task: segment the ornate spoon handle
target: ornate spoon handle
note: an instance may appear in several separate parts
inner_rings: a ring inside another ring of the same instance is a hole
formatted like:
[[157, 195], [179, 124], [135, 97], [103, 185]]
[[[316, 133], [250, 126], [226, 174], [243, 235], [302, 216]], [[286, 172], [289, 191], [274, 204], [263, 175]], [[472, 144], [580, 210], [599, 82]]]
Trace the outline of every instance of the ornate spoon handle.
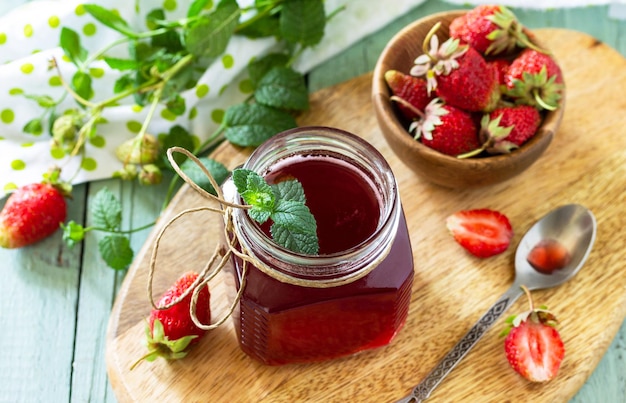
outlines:
[[410, 394], [396, 403], [402, 403], [421, 402], [428, 398], [432, 392], [441, 382], [463, 358], [482, 336], [522, 293], [520, 287], [515, 283], [477, 322], [424, 379], [416, 386], [415, 386]]

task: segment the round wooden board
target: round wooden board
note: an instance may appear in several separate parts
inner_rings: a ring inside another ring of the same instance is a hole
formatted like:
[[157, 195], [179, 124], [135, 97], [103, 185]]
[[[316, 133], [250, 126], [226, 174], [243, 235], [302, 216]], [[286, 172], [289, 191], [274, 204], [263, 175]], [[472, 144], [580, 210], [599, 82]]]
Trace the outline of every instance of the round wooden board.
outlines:
[[[389, 149], [378, 129], [370, 103], [370, 74], [313, 94], [311, 110], [299, 118], [300, 125], [329, 125], [363, 136], [382, 152], [388, 160], [398, 180], [413, 245], [416, 275], [408, 322], [390, 346], [342, 359], [317, 364], [270, 367], [253, 361], [239, 349], [231, 320], [204, 338], [183, 361], [144, 363], [130, 372], [131, 363], [144, 354], [144, 320], [150, 310], [146, 292], [148, 266], [156, 234], [162, 225], [182, 210], [208, 203], [188, 187], [184, 187], [166, 210], [129, 271], [115, 303], [108, 328], [106, 352], [108, 374], [119, 401], [216, 402], [297, 402], [395, 401], [408, 393], [512, 283], [515, 246], [529, 227], [549, 210], [566, 203], [580, 203], [594, 211], [599, 227], [595, 246], [585, 266], [573, 281], [554, 289], [535, 292], [536, 301], [550, 306], [560, 316], [566, 356], [557, 379], [545, 384], [529, 384], [508, 367], [499, 333], [508, 314], [527, 309], [522, 298], [501, 318], [430, 397], [432, 401], [518, 401], [553, 402], [569, 400], [587, 379], [607, 349], [626, 315], [626, 238], [620, 235], [626, 226], [626, 135], [626, 61], [620, 54], [586, 34], [560, 29], [536, 30], [537, 36], [552, 50], [561, 65], [567, 86], [567, 100], [563, 124], [543, 157], [521, 175], [505, 183], [477, 190], [463, 191], [444, 189], [419, 180]], [[157, 296], [183, 271], [202, 268], [220, 237], [219, 216], [197, 212], [178, 221], [167, 232], [160, 245], [154, 291]], [[445, 218], [457, 210], [484, 207], [500, 210], [510, 218], [515, 234], [511, 248], [497, 257], [482, 260], [472, 257], [456, 244], [445, 228]], [[234, 286], [226, 275], [217, 277], [211, 287], [214, 316], [224, 312]], [[213, 156], [231, 168], [244, 160], [249, 152], [225, 144]]]

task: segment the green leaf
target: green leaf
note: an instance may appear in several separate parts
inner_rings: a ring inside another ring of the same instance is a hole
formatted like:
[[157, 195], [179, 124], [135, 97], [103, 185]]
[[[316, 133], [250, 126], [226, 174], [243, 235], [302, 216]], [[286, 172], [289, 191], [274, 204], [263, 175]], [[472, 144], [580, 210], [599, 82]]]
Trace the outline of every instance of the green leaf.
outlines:
[[107, 264], [110, 267], [116, 270], [124, 270], [131, 264], [134, 256], [134, 252], [130, 246], [130, 240], [125, 236], [118, 234], [111, 234], [113, 235], [108, 235], [101, 239], [98, 244], [101, 255], [103, 259]]
[[138, 34], [132, 30], [132, 29], [126, 21], [116, 13], [96, 4], [83, 4], [84, 8], [88, 13], [102, 24], [123, 34], [126, 36], [133, 38], [137, 38]]
[[122, 216], [121, 217], [122, 209], [120, 202], [108, 188], [103, 188], [95, 195], [92, 204], [91, 209], [93, 221], [93, 226], [101, 229], [110, 230], [118, 230], [121, 224]]
[[210, 0], [194, 0], [190, 5], [187, 12], [187, 18], [192, 18], [197, 16], [206, 8], [209, 3]]
[[273, 53], [267, 55], [264, 57], [255, 60], [249, 63], [248, 68], [248, 74], [255, 88], [257, 88], [260, 81], [273, 67], [285, 67], [289, 61], [290, 57], [284, 53]]
[[309, 108], [309, 99], [308, 92], [303, 75], [288, 67], [274, 67], [264, 75], [258, 84], [255, 94], [255, 98], [259, 103], [277, 108], [291, 110], [304, 110]]
[[273, 239], [278, 243], [286, 248], [299, 253], [312, 254], [317, 254], [319, 250], [315, 219], [306, 205], [298, 201], [286, 200], [280, 200], [277, 204], [275, 211], [272, 213], [271, 218], [274, 222], [270, 229]]
[[29, 121], [24, 125], [23, 130], [26, 134], [27, 133], [34, 135], [41, 135], [43, 132], [43, 128], [42, 119], [40, 118], [34, 118]]
[[63, 230], [63, 234], [62, 238], [64, 241], [70, 248], [74, 247], [76, 243], [81, 242], [84, 238], [86, 232], [85, 228], [81, 225], [72, 220], [65, 224], [60, 224]]
[[185, 99], [178, 94], [176, 94], [172, 97], [166, 102], [166, 106], [168, 110], [177, 116], [181, 116], [185, 113], [186, 107]]
[[33, 95], [25, 94], [24, 97], [35, 101], [39, 104], [38, 105], [44, 108], [50, 108], [56, 106], [57, 102], [53, 101], [55, 100], [50, 96], [46, 95]]
[[128, 89], [132, 88], [134, 83], [134, 79], [131, 74], [125, 74], [121, 76], [115, 81], [113, 90], [115, 94], [118, 94]]
[[261, 176], [251, 170], [243, 169], [235, 169], [233, 172], [233, 182], [245, 203], [252, 206], [248, 213], [252, 219], [262, 224], [269, 218], [273, 211], [276, 199], [273, 190]]
[[217, 57], [224, 52], [237, 26], [241, 12], [236, 0], [222, 0], [214, 11], [201, 17], [198, 22], [191, 25], [185, 32], [185, 46], [189, 52], [198, 57]]
[[238, 28], [237, 33], [246, 37], [256, 39], [254, 38], [273, 37], [280, 37], [280, 24], [279, 13], [271, 13], [267, 17], [256, 20], [251, 23]]
[[292, 44], [300, 44], [304, 47], [314, 46], [320, 42], [324, 35], [326, 21], [323, 0], [291, 0], [284, 3], [280, 17], [280, 28], [283, 38], [288, 42]]
[[83, 98], [87, 100], [93, 97], [93, 93], [92, 84], [92, 80], [90, 75], [81, 71], [77, 71], [72, 78], [72, 86], [75, 92]]
[[306, 203], [306, 199], [304, 191], [302, 185], [299, 181], [295, 180], [286, 180], [271, 186], [278, 198], [288, 200], [297, 201], [301, 203]]
[[107, 65], [113, 69], [122, 71], [127, 70], [135, 70], [139, 68], [140, 64], [138, 61], [130, 59], [124, 59], [109, 57], [104, 57], [104, 60]]
[[226, 127], [224, 133], [227, 140], [236, 145], [247, 147], [249, 146], [254, 147], [258, 146], [271, 137], [278, 133], [298, 126], [293, 116], [286, 112], [266, 106], [258, 104], [240, 104], [227, 109], [224, 119]]
[[[169, 161], [166, 154], [166, 150], [172, 147], [177, 146], [190, 150], [194, 150], [197, 145], [196, 139], [183, 127], [179, 125], [171, 127], [167, 135], [158, 138], [162, 145], [161, 149], [163, 150], [162, 156], [164, 164], [162, 165], [171, 168]], [[188, 158], [185, 155], [178, 153], [173, 154], [174, 159], [179, 166]]]
[[81, 46], [80, 36], [73, 30], [67, 27], [62, 27], [60, 37], [60, 45], [66, 55], [74, 65], [76, 65], [79, 69], [83, 67], [84, 63], [88, 55], [88, 51]]
[[[194, 182], [203, 189], [211, 194], [216, 195], [216, 192], [209, 180], [201, 169], [192, 160], [186, 160], [181, 166], [182, 171]], [[226, 179], [231, 172], [222, 164], [212, 159], [204, 157], [200, 158], [198, 158], [204, 167], [206, 167], [217, 183], [220, 186]]]

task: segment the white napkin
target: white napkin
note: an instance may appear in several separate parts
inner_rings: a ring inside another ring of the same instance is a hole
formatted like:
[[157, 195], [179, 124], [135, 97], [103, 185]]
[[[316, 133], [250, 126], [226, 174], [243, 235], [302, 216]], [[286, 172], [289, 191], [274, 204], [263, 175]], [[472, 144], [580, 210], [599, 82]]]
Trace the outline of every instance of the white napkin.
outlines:
[[[121, 166], [114, 153], [115, 148], [124, 141], [133, 137], [146, 115], [146, 107], [142, 111], [128, 99], [118, 106], [106, 109], [104, 116], [108, 123], [99, 126], [98, 138], [85, 146], [85, 158], [51, 155], [50, 138], [46, 130], [39, 135], [25, 133], [22, 128], [29, 120], [41, 115], [42, 109], [33, 101], [19, 94], [61, 96], [64, 90], [58, 85], [57, 72], [47, 68], [49, 60], [53, 57], [59, 62], [63, 77], [70, 78], [74, 72], [73, 64], [63, 60], [63, 52], [58, 46], [61, 26], [67, 26], [80, 33], [82, 45], [92, 53], [120, 37], [118, 33], [98, 23], [81, 8], [82, 0], [31, 1], [13, 9], [0, 18], [0, 197], [18, 186], [41, 180], [43, 173], [53, 165], [62, 166], [64, 179], [77, 183], [111, 177]], [[230, 106], [240, 102], [248, 95], [245, 91], [245, 67], [250, 58], [268, 52], [274, 44], [273, 39], [252, 40], [235, 36], [226, 51], [229, 63], [215, 63], [205, 72], [195, 88], [184, 93], [188, 112], [192, 110], [196, 112], [192, 117], [188, 113], [173, 120], [162, 117], [160, 108], [147, 131], [153, 134], [167, 133], [172, 125], [181, 125], [202, 141], [215, 131], [223, 112]], [[426, 0], [349, 1], [343, 0], [325, 0], [327, 14], [341, 6], [347, 7], [330, 20], [322, 43], [302, 55], [295, 67], [303, 73], [348, 47], [356, 41], [377, 30]], [[137, 30], [144, 30], [144, 16], [154, 8], [161, 8], [166, 3], [174, 8], [167, 11], [167, 18], [183, 17], [191, 0], [166, 1], [160, 0], [143, 0], [138, 2], [125, 0], [92, 0], [91, 2], [115, 10]], [[92, 72], [95, 102], [112, 96], [113, 84], [120, 74], [102, 62], [95, 62]], [[559, 7], [606, 3], [601, 0], [544, 0], [540, 2], [519, 0], [503, 0], [499, 3], [527, 7]], [[77, 106], [68, 96], [58, 108], [59, 112]], [[127, 57], [125, 47], [112, 49], [112, 56]], [[8, 2], [2, 2], [1, 12], [9, 10]], [[254, 0], [239, 0], [241, 6]], [[467, 0], [455, 0], [459, 3], [468, 4]], [[614, 3], [623, 6], [625, 0]], [[469, 1], [476, 4], [482, 0]]]

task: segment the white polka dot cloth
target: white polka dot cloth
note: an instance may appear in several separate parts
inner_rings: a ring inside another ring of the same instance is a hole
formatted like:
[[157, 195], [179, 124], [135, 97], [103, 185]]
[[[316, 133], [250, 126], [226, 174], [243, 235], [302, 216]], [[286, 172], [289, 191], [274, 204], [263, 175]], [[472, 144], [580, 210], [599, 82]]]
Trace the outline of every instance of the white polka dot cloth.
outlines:
[[[139, 131], [148, 110], [134, 104], [131, 99], [123, 100], [118, 106], [107, 108], [104, 114], [107, 123], [98, 126], [98, 133], [86, 145], [84, 158], [70, 158], [62, 152], [51, 150], [48, 130], [23, 131], [27, 122], [42, 115], [43, 109], [25, 95], [47, 95], [58, 100], [64, 92], [57, 71], [48, 67], [49, 60], [54, 57], [57, 61], [64, 79], [71, 77], [75, 70], [58, 46], [61, 27], [66, 26], [80, 34], [82, 47], [94, 52], [120, 38], [120, 34], [102, 25], [85, 12], [79, 0], [30, 1], [18, 7], [20, 0], [15, 0], [13, 9], [3, 0], [0, 9], [3, 14], [0, 18], [0, 198], [20, 185], [40, 181], [44, 172], [53, 165], [62, 166], [64, 179], [77, 183], [111, 177], [122, 166], [113, 153], [116, 147]], [[175, 116], [160, 108], [147, 131], [156, 135], [167, 133], [173, 125], [182, 125], [201, 142], [215, 131], [228, 107], [242, 101], [252, 89], [244, 72], [250, 58], [267, 53], [274, 44], [273, 39], [252, 40], [235, 36], [231, 41], [224, 55], [205, 72], [194, 88], [183, 93], [187, 108], [184, 116]], [[342, 6], [346, 8], [330, 21], [321, 44], [304, 52], [295, 67], [303, 73], [426, 0], [347, 1], [343, 0], [325, 0], [325, 6], [328, 13]], [[182, 18], [192, 0], [93, 0], [89, 1], [117, 11], [135, 30], [145, 30], [145, 15], [155, 8], [165, 9], [167, 19]], [[92, 101], [107, 99], [113, 95], [113, 85], [120, 73], [99, 61], [93, 63], [89, 72], [93, 83], [94, 94]], [[57, 109], [58, 113], [77, 106], [72, 99], [65, 97]], [[108, 55], [123, 58], [129, 57], [124, 46], [111, 49]], [[570, 2], [554, 0], [553, 6], [567, 6]], [[252, 0], [239, 0], [240, 6], [250, 5]], [[586, 4], [598, 4], [603, 1], [584, 0]], [[530, 2], [509, 0], [517, 5]]]

